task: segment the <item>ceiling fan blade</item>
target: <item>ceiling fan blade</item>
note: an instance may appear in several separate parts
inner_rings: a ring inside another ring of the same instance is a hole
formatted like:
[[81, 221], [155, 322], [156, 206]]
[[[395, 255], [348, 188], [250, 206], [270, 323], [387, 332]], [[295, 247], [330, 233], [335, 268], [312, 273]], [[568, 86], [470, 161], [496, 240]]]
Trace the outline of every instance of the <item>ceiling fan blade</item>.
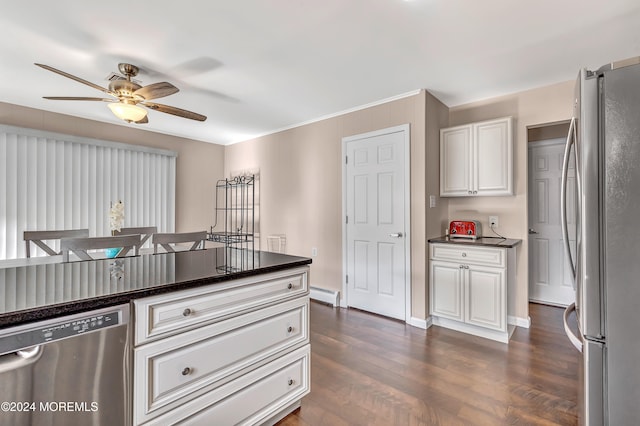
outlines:
[[49, 66], [42, 64], [36, 63], [34, 64], [44, 69], [48, 70], [66, 77], [96, 89], [113, 96], [117, 97], [117, 95], [107, 89], [85, 80], [65, 72]]
[[154, 83], [143, 87], [135, 91], [133, 95], [138, 95], [144, 98], [145, 100], [149, 100], [163, 97], [171, 95], [179, 92], [179, 89], [170, 83], [166, 82], [160, 82], [158, 83]]
[[95, 101], [112, 102], [115, 100], [107, 98], [87, 97], [61, 97], [45, 96], [44, 99], [53, 100], [63, 100], [84, 101]]
[[175, 107], [160, 104], [145, 102], [143, 102], [138, 105], [142, 105], [150, 109], [174, 115], [181, 117], [199, 121], [204, 121], [208, 118], [206, 116], [193, 112]]
[[149, 122], [148, 117], [149, 116], [145, 116], [144, 118], [140, 120], [135, 122], [137, 124], [145, 124]]

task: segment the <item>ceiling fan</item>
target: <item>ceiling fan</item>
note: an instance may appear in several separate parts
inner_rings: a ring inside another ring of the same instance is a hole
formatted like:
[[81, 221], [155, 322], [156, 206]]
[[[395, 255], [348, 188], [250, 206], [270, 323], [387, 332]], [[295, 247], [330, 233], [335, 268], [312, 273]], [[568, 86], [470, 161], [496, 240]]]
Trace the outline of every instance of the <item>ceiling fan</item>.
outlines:
[[57, 100], [72, 100], [108, 102], [108, 106], [115, 115], [126, 122], [140, 124], [148, 123], [147, 111], [139, 105], [149, 109], [181, 117], [199, 121], [205, 121], [207, 117], [197, 113], [171, 106], [150, 102], [150, 100], [168, 96], [176, 93], [180, 90], [169, 82], [160, 82], [142, 86], [130, 79], [138, 74], [139, 68], [131, 64], [123, 63], [118, 64], [118, 69], [125, 78], [114, 79], [109, 84], [108, 89], [47, 65], [35, 63], [35, 65], [74, 80], [110, 95], [113, 98], [85, 97], [53, 97], [45, 96], [44, 99]]

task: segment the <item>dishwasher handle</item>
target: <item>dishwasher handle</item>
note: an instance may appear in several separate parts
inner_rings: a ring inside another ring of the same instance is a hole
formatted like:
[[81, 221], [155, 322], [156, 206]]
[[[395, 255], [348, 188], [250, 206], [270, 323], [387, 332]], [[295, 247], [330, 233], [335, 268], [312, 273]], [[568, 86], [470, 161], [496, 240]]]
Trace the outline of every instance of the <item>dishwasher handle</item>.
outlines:
[[34, 364], [41, 358], [43, 351], [42, 345], [39, 345], [34, 347], [18, 351], [0, 356], [0, 374], [4, 373]]

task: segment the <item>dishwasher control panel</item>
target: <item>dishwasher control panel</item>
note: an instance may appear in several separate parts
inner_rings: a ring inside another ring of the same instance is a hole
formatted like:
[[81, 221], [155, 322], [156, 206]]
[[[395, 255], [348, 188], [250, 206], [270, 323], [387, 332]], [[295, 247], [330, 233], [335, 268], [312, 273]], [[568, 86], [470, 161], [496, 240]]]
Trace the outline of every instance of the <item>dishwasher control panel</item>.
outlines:
[[129, 319], [123, 315], [122, 309], [112, 309], [110, 310], [103, 310], [80, 314], [39, 323], [31, 324], [13, 329], [4, 330], [0, 337], [0, 355], [43, 344], [119, 325], [125, 323]]
[[110, 313], [76, 319], [68, 322], [60, 323], [33, 331], [40, 335], [38, 344], [60, 339], [108, 327], [119, 324], [119, 312], [112, 312]]

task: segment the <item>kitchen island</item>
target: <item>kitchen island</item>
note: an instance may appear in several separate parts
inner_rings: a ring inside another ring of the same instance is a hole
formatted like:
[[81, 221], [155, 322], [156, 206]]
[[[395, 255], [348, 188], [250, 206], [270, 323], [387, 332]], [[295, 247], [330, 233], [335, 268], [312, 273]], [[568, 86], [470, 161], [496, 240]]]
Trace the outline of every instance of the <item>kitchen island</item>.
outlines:
[[[123, 361], [126, 374], [123, 392], [127, 416], [131, 424], [164, 424], [200, 422], [211, 424], [269, 424], [275, 422], [299, 406], [300, 399], [309, 392], [309, 312], [308, 258], [263, 252], [248, 252], [231, 261], [225, 248], [79, 262], [35, 264], [0, 268], [0, 333], [70, 315], [124, 306], [131, 310], [131, 320], [126, 333]], [[80, 370], [76, 373], [85, 380], [98, 372]]]

